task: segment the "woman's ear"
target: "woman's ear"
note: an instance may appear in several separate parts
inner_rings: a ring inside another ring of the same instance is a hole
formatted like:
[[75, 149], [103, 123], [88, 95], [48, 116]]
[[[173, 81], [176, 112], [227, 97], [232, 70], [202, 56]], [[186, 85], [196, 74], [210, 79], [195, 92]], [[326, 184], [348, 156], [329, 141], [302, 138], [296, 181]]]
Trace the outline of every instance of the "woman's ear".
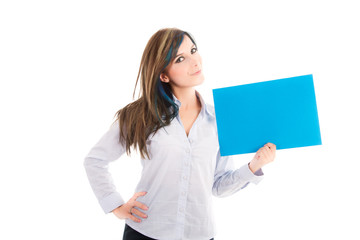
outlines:
[[165, 73], [161, 73], [160, 76], [160, 80], [163, 82], [168, 83], [169, 82], [169, 78], [168, 77]]

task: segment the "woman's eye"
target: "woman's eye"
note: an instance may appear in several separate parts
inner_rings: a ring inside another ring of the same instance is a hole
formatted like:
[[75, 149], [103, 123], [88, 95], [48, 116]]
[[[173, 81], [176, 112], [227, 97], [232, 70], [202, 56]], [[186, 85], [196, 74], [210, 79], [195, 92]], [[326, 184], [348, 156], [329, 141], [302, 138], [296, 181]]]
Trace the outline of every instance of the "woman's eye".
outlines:
[[178, 61], [182, 58], [184, 57], [179, 57], [176, 62], [177, 63], [181, 62], [183, 61]]
[[[178, 58], [176, 62], [176, 63], [181, 62], [183, 61], [178, 61], [182, 58], [184, 58], [182, 56]], [[197, 49], [197, 48], [193, 48], [190, 50], [194, 50], [195, 49], [196, 51], [190, 51], [193, 53], [197, 51]]]

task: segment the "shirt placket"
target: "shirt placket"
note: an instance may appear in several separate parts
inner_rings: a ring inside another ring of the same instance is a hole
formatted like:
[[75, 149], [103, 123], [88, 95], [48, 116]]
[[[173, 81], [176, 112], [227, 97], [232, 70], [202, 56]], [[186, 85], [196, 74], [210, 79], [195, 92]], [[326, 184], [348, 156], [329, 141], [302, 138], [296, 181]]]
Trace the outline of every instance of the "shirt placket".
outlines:
[[[197, 123], [201, 118], [201, 112], [190, 129], [189, 136], [186, 135], [185, 129], [181, 121], [179, 113], [176, 117], [179, 129], [180, 135], [183, 139], [184, 144], [185, 148], [185, 156], [182, 161], [181, 181], [180, 185], [178, 202], [177, 219], [178, 225], [177, 229], [177, 233], [178, 239], [183, 239], [184, 234], [185, 222], [185, 218], [187, 199], [188, 194], [189, 190], [189, 184], [191, 168], [191, 162], [192, 148], [193, 140], [192, 136], [197, 135], [193, 132], [196, 132], [196, 127]], [[177, 99], [176, 102], [180, 108], [181, 104]]]
[[188, 192], [189, 192], [189, 184], [191, 168], [191, 161], [192, 149], [191, 145], [194, 141], [192, 139], [187, 137], [185, 132], [181, 123], [181, 121], [179, 121], [179, 128], [180, 126], [183, 133], [182, 136], [184, 144], [184, 150], [185, 154], [181, 165], [182, 168], [181, 173], [180, 185], [178, 203], [177, 217], [178, 227], [178, 233], [179, 239], [182, 239], [183, 235], [184, 235], [185, 219], [186, 208]]

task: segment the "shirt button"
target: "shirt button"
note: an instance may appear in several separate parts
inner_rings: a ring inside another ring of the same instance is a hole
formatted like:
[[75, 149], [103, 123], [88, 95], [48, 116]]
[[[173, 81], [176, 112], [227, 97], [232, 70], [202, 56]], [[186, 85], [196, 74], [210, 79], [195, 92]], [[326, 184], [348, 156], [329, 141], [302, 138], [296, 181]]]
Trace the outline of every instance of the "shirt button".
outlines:
[[186, 149], [186, 153], [189, 153], [191, 151], [188, 149]]
[[180, 210], [179, 208], [180, 212], [184, 212], [184, 208], [180, 208]]
[[193, 143], [193, 141], [194, 140], [190, 139], [190, 143]]
[[185, 162], [185, 166], [188, 166], [189, 164], [189, 162]]
[[183, 196], [187, 194], [186, 193], [184, 190], [182, 193]]
[[183, 176], [183, 179], [186, 180], [187, 178], [187, 176]]

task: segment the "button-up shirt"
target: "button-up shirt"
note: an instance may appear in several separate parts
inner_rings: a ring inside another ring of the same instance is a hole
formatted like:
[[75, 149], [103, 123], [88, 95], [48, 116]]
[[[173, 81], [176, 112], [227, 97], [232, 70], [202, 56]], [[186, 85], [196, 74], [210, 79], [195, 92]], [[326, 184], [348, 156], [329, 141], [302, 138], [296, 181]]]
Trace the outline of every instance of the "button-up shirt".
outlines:
[[[144, 212], [148, 215], [145, 219], [134, 214], [142, 222], [135, 222], [130, 219], [125, 219], [126, 223], [135, 230], [149, 237], [161, 240], [208, 240], [216, 235], [215, 222], [214, 223], [212, 196], [223, 197], [231, 195], [246, 187], [251, 182], [257, 185], [264, 177], [261, 169], [254, 173], [249, 168], [248, 164], [235, 168], [232, 156], [220, 156], [220, 152], [214, 106], [205, 103], [200, 93], [196, 89], [196, 95], [201, 103], [201, 110], [187, 135], [179, 114], [171, 121], [170, 125], [164, 127], [148, 137], [146, 144], [151, 159], [140, 159], [143, 168], [142, 173], [134, 192], [146, 191], [146, 195], [138, 197], [137, 200], [150, 208]], [[126, 202], [115, 187], [108, 169], [108, 164], [112, 161], [116, 160], [126, 151], [124, 142], [119, 141], [119, 125], [117, 120], [89, 152], [85, 158], [84, 165], [91, 186], [104, 212], [108, 213]], [[175, 102], [180, 108], [181, 102], [173, 95]], [[145, 211], [135, 206], [136, 210]]]

